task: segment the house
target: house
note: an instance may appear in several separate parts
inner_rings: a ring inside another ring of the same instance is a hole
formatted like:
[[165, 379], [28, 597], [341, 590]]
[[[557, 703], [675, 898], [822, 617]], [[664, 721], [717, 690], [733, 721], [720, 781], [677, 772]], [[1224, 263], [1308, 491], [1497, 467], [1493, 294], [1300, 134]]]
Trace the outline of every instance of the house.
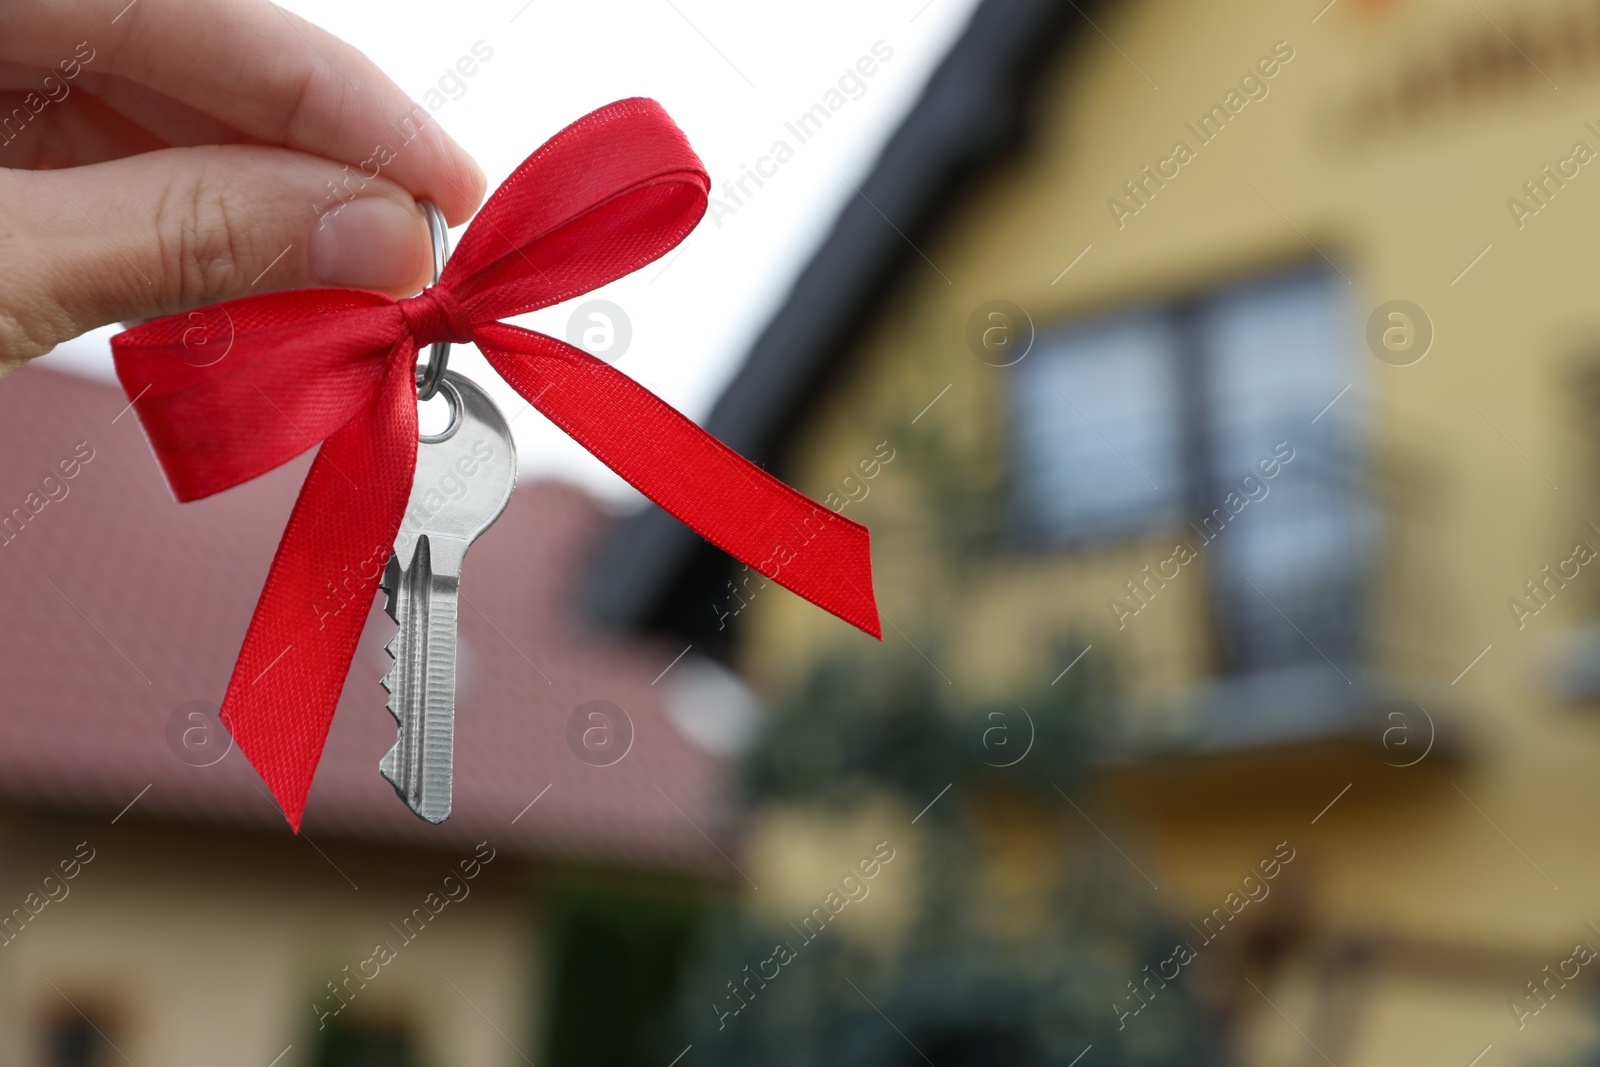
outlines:
[[[648, 511], [618, 530], [588, 588], [590, 609], [607, 622], [719, 648], [776, 706], [830, 656], [911, 653], [976, 706], [1022, 678], [1049, 684], [1097, 662], [1121, 678], [1120, 710], [1098, 743], [1098, 795], [1055, 805], [1046, 828], [1010, 841], [1012, 874], [1060, 853], [1059, 828], [1075, 827], [1156, 901], [1210, 961], [1212, 995], [1244, 1063], [1561, 1062], [1594, 1033], [1588, 971], [1600, 947], [1600, 856], [1589, 844], [1600, 819], [1599, 647], [1600, 451], [1596, 446], [1600, 319], [1593, 299], [1600, 192], [1586, 168], [1600, 150], [1600, 10], [1575, 0], [1459, 5], [1423, 0], [1057, 3], [988, 0], [763, 333], [706, 426], [789, 483], [872, 528], [884, 652]], [[853, 831], [774, 818], [753, 855], [826, 857], [752, 877], [825, 884]], [[1132, 982], [1105, 989], [1108, 1021], [1144, 1009]], [[916, 809], [860, 817], [914, 842]]]
[[[215, 716], [276, 541], [308, 465], [306, 458], [210, 500], [175, 504], [120, 390], [50, 370], [47, 360], [16, 373], [0, 391], [0, 632], [0, 1064], [91, 1067], [115, 1063], [331, 1065], [436, 1063], [631, 1062], [640, 1056], [641, 1029], [670, 1002], [671, 959], [705, 901], [733, 873], [715, 846], [727, 832], [725, 729], [740, 694], [719, 671], [656, 642], [603, 636], [573, 624], [571, 577], [609, 521], [581, 491], [548, 483], [521, 486], [501, 521], [477, 543], [464, 572], [453, 817], [436, 827], [414, 817], [377, 770], [396, 730], [380, 684], [394, 623], [374, 604], [297, 837]], [[635, 976], [620, 985], [596, 960]], [[370, 610], [341, 600], [332, 610]]]

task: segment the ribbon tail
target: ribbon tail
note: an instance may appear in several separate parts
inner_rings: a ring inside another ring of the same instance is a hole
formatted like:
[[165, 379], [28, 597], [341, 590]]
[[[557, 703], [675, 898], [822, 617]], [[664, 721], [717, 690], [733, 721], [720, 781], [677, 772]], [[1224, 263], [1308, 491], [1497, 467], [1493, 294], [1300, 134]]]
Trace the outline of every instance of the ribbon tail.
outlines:
[[394, 354], [373, 402], [325, 440], [302, 487], [275, 556], [226, 693], [221, 714], [227, 729], [273, 794], [292, 828], [298, 833], [311, 784], [358, 641], [407, 504], [414, 474], [418, 438], [413, 361]]
[[765, 576], [880, 640], [881, 629], [873, 591], [868, 529], [805, 497], [749, 462], [624, 374], [579, 349], [553, 338], [499, 323], [477, 326], [474, 337], [485, 357], [520, 394], [570, 436], [655, 503], [719, 547]]

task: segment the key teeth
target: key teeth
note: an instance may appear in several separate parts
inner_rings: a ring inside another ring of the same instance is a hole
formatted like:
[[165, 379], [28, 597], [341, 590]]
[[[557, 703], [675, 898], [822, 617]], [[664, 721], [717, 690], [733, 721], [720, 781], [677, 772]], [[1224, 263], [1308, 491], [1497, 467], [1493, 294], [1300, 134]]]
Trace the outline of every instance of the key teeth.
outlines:
[[397, 735], [394, 745], [381, 757], [379, 765], [380, 773], [412, 811], [427, 821], [435, 823], [442, 821], [429, 818], [417, 810], [406, 795], [401, 780], [400, 760], [401, 754], [400, 730], [403, 725], [401, 713], [396, 706], [394, 698], [396, 673], [400, 668], [397, 652], [397, 646], [401, 638], [397, 608], [400, 587], [405, 578], [392, 555], [380, 578], [379, 586], [385, 593], [384, 612], [397, 624], [397, 630], [384, 647], [394, 665], [380, 678], [380, 684], [390, 696], [384, 707], [396, 721]]
[[403, 631], [397, 610], [402, 590], [413, 577], [410, 567], [427, 567], [427, 540], [424, 536], [413, 551], [407, 569], [402, 569], [397, 556], [391, 556], [380, 578], [379, 586], [387, 594], [383, 610], [396, 623], [397, 630], [384, 647], [394, 663], [379, 681], [390, 697], [385, 706], [397, 724], [396, 742], [380, 759], [380, 772], [411, 811], [426, 822], [437, 825], [447, 822], [454, 807], [449, 796], [444, 797], [442, 812], [437, 812], [437, 797], [426, 800], [419, 796], [414, 800], [407, 793], [403, 785], [402, 752], [402, 736], [405, 726], [403, 716], [396, 704], [396, 689], [399, 683], [398, 673], [402, 668], [398, 653]]
[[[385, 706], [399, 725], [402, 717], [393, 702], [395, 672], [398, 668], [398, 658], [396, 648], [401, 636], [398, 627], [397, 607], [399, 586], [403, 581], [403, 576], [399, 568], [397, 557], [392, 555], [381, 573], [379, 586], [386, 594], [384, 610], [397, 626], [396, 632], [383, 648], [389, 654], [393, 664], [380, 680], [380, 684], [391, 697]], [[398, 758], [395, 754], [399, 741], [385, 758], [385, 764], [391, 766]], [[390, 772], [385, 771], [386, 778]]]
[[380, 679], [380, 684], [390, 696], [384, 706], [396, 720], [397, 728], [401, 725], [401, 714], [395, 704], [393, 680], [394, 673], [398, 668], [398, 665]]
[[399, 668], [398, 659], [395, 654], [393, 645], [398, 638], [398, 634], [385, 647], [385, 651], [389, 653], [394, 662], [389, 671], [384, 674], [379, 680], [380, 684], [390, 696], [390, 700], [386, 702], [386, 707], [394, 715], [399, 723], [399, 714], [393, 703], [395, 673]]
[[[403, 579], [398, 566], [397, 558], [392, 553], [390, 558], [380, 574], [379, 587], [386, 594], [384, 610], [390, 618], [398, 623], [396, 611], [398, 596], [398, 588]], [[391, 656], [394, 652], [390, 647]]]

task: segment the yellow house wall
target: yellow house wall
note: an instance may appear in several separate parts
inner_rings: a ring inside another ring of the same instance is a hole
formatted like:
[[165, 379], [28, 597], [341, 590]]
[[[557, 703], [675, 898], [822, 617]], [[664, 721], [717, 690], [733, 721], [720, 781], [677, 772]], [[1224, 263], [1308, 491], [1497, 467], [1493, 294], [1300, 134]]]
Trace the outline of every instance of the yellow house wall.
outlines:
[[338, 1021], [402, 1022], [414, 1036], [424, 1064], [510, 1067], [537, 1053], [538, 942], [517, 860], [502, 852], [469, 884], [468, 896], [445, 907], [408, 945], [392, 929], [473, 850], [396, 860], [393, 853], [319, 840], [328, 860], [305, 841], [155, 830], [136, 823], [14, 817], [0, 831], [0, 884], [7, 909], [22, 906], [26, 896], [85, 840], [95, 852], [58, 903], [50, 903], [0, 951], [0, 1065], [38, 1064], [41, 1023], [82, 1009], [97, 1020], [111, 1020], [107, 1034], [130, 1063], [204, 1067], [227, 1063], [300, 1067], [312, 1061], [319, 1023], [312, 1003], [335, 1006], [324, 983], [341, 980], [383, 941], [398, 949], [397, 957], [356, 993]]
[[[1468, 1061], [1490, 1042], [1508, 1062], [1531, 1062], [1590, 1028], [1573, 995], [1518, 1030], [1505, 1003], [1545, 964], [1562, 960], [1600, 912], [1600, 724], [1552, 696], [1552, 643], [1564, 627], [1585, 618], [1600, 586], [1590, 569], [1522, 630], [1506, 605], [1545, 564], [1564, 558], [1600, 508], [1591, 498], [1570, 374], [1599, 355], [1600, 165], [1589, 165], [1519, 230], [1505, 202], [1580, 140], [1600, 152], [1600, 57], [1550, 64], [1550, 75], [1505, 80], [1390, 132], [1352, 131], [1348, 116], [1367, 92], [1411, 78], [1457, 36], [1583, 10], [1576, 3], [1341, 2], [1331, 7], [1257, 0], [1146, 0], [1101, 15], [1044, 79], [1036, 138], [1024, 154], [986, 177], [925, 240], [846, 360], [782, 472], [820, 499], [880, 440], [895, 441], [930, 400], [951, 386], [917, 423], [973, 447], [1002, 438], [1004, 374], [969, 353], [963, 335], [972, 309], [997, 296], [1017, 302], [1040, 326], [1197, 290], [1327, 255], [1348, 278], [1352, 344], [1377, 304], [1399, 296], [1423, 306], [1437, 331], [1431, 353], [1412, 367], [1390, 367], [1361, 352], [1375, 487], [1390, 520], [1376, 574], [1373, 667], [1430, 684], [1456, 706], [1443, 730], [1467, 743], [1468, 760], [1413, 787], [1369, 775], [1314, 825], [1311, 818], [1350, 778], [1312, 775], [1302, 794], [1260, 767], [1262, 787], [1195, 792], [1183, 812], [1124, 812], [1129, 847], [1178, 916], [1208, 910], [1278, 839], [1294, 841], [1307, 910], [1322, 937], [1367, 937], [1392, 947], [1369, 983], [1341, 1065]], [[1165, 544], [1161, 537], [1115, 548], [1006, 557], [982, 565], [939, 669], [976, 705], [1021, 678], [1050, 679], [1064, 664], [1050, 659], [1040, 636], [1067, 627], [1122, 664], [1134, 695], [1171, 693], [1206, 675], [1197, 574], [1119, 632], [1104, 602]], [[886, 643], [916, 634], [951, 582], [935, 567], [902, 460], [896, 459], [844, 513], [870, 525]], [[784, 593], [756, 600], [745, 619], [749, 670], [769, 692], [781, 692], [817, 654], [868, 640]], [[1120, 229], [1105, 205], [1143, 165], [1163, 158], [1192, 121], [1281, 40], [1295, 55], [1219, 137]], [[1255, 1062], [1319, 1062], [1264, 1004], [1247, 1043]], [[1314, 998], [1289, 975], [1282, 992], [1311, 1015]]]

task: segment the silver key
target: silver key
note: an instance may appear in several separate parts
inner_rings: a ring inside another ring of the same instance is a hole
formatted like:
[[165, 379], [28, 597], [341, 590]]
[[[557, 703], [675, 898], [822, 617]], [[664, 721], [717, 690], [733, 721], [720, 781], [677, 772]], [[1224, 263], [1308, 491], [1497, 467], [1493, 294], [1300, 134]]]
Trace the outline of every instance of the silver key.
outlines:
[[396, 661], [382, 683], [391, 695], [387, 706], [398, 722], [398, 741], [380, 762], [380, 771], [417, 815], [432, 823], [444, 822], [451, 810], [457, 639], [457, 601], [462, 563], [469, 545], [501, 515], [516, 481], [516, 456], [508, 425], [486, 393], [468, 378], [446, 371], [439, 390], [451, 407], [453, 422], [441, 435], [420, 438], [414, 485], [381, 585], [389, 594], [385, 609], [399, 628], [387, 649]]

